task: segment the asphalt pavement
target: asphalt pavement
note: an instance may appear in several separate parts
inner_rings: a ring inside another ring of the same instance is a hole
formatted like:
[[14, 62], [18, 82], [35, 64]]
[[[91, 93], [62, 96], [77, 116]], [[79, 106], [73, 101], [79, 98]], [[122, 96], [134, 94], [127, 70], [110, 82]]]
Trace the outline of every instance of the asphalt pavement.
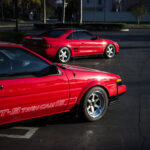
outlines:
[[[120, 46], [120, 53], [113, 59], [106, 59], [102, 56], [94, 56], [72, 59], [69, 64], [83, 66], [114, 73], [120, 75], [127, 86], [127, 92], [122, 96], [120, 98], [118, 103], [109, 106], [108, 110], [105, 116], [101, 119], [99, 121], [90, 123], [74, 118], [71, 113], [52, 116], [21, 122], [0, 127], [0, 150], [27, 150], [67, 150], [150, 150], [150, 116], [149, 118], [150, 110], [150, 32], [130, 31], [132, 32], [94, 32], [98, 35], [103, 38], [111, 39], [117, 42]], [[30, 136], [27, 137], [27, 127], [29, 127]], [[7, 136], [9, 135], [21, 135], [19, 136]], [[20, 126], [25, 128], [21, 131]]]

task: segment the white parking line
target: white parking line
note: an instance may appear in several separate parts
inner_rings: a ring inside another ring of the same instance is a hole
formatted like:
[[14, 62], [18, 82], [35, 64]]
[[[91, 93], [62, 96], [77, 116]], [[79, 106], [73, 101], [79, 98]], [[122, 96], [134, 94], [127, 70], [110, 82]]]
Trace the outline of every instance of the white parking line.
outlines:
[[16, 135], [12, 134], [1, 134], [0, 132], [0, 137], [14, 138], [23, 139], [30, 139], [36, 132], [39, 128], [29, 127], [14, 127], [9, 129], [13, 129], [23, 130], [27, 130], [27, 131], [24, 135], [20, 135], [14, 134]]

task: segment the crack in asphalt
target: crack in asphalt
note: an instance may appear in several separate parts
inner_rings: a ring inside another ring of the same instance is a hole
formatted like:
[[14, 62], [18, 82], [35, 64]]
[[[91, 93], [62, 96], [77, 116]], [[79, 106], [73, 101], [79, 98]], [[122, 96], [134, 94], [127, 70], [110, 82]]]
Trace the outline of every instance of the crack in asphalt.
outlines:
[[140, 95], [139, 100], [139, 104], [138, 108], [139, 106], [138, 119], [138, 126], [139, 134], [141, 138], [142, 143], [141, 141], [141, 143], [140, 150], [144, 150], [143, 147], [144, 149], [144, 144], [146, 139], [144, 135], [143, 136], [142, 128], [142, 124], [141, 126], [142, 122], [142, 105], [141, 101], [142, 99]]
[[[146, 141], [146, 137], [144, 135], [142, 131], [142, 91], [141, 93], [142, 89], [142, 82], [140, 79], [139, 84], [139, 106], [137, 107], [139, 107], [138, 111], [139, 109], [138, 116], [138, 126], [139, 134], [141, 138], [141, 143], [140, 150], [144, 150], [144, 145]], [[145, 63], [146, 65], [149, 60], [149, 56], [147, 59], [146, 58], [142, 65], [140, 70], [139, 77], [139, 78], [143, 79], [143, 74], [142, 74], [144, 71]]]

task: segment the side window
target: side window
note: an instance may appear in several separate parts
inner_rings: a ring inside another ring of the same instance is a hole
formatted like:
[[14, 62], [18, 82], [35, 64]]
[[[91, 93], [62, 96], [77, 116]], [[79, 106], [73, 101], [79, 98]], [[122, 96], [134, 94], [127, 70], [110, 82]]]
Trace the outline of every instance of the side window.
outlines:
[[94, 39], [94, 36], [91, 34], [87, 32], [83, 31], [82, 31], [78, 33], [78, 39], [81, 39], [90, 40]]
[[4, 75], [10, 73], [11, 69], [11, 64], [8, 58], [9, 57], [6, 57], [0, 50], [0, 75]]
[[17, 47], [2, 47], [4, 48], [0, 48], [0, 76], [7, 75], [7, 76], [18, 75], [29, 75], [35, 72], [41, 71], [43, 69], [51, 65], [36, 56], [21, 48]]
[[69, 39], [78, 39], [78, 32], [73, 32], [66, 38]]

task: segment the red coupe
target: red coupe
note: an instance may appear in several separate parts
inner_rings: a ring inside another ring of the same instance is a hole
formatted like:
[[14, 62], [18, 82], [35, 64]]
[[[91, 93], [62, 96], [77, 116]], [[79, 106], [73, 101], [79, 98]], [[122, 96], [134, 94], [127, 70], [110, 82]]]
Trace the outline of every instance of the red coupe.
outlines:
[[73, 108], [77, 108], [79, 114], [89, 121], [94, 121], [100, 119], [105, 113], [108, 107], [108, 104], [126, 91], [126, 86], [122, 84], [120, 76], [109, 73], [87, 68], [61, 64], [54, 64], [46, 59], [30, 50], [19, 45], [7, 43], [0, 43], [0, 124], [4, 124], [28, 119], [49, 115], [60, 113], [67, 112], [73, 109]]
[[119, 51], [119, 45], [115, 42], [110, 40], [104, 39], [99, 38], [99, 37], [94, 35], [90, 32], [86, 30], [78, 29], [70, 29], [66, 28], [68, 29], [55, 29], [44, 33], [36, 37], [26, 36], [24, 39], [24, 46], [25, 46], [38, 53], [43, 54], [49, 57], [53, 58], [57, 58], [58, 61], [62, 63], [67, 63], [70, 59], [72, 57], [90, 55], [95, 55], [102, 54], [107, 58], [113, 58]]

